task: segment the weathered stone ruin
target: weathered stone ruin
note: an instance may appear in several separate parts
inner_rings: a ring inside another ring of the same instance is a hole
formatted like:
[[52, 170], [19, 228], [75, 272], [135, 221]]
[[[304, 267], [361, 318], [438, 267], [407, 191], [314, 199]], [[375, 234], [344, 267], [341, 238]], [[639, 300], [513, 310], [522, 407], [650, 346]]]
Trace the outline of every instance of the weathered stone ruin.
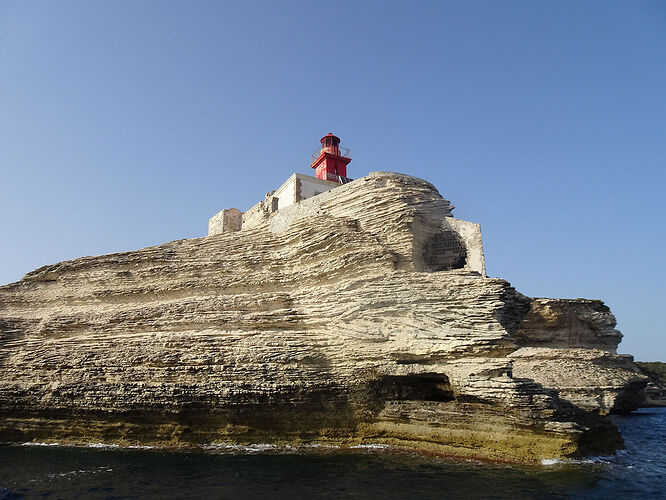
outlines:
[[405, 175], [380, 172], [297, 199], [296, 175], [290, 188], [280, 189], [244, 214], [232, 208], [212, 217], [209, 237], [176, 241], [136, 251], [77, 259], [36, 269], [18, 282], [0, 287], [0, 440], [183, 446], [217, 443], [330, 444], [380, 443], [458, 456], [529, 462], [550, 458], [612, 452], [623, 445], [619, 434], [603, 414], [635, 408], [645, 379], [626, 356], [615, 354], [621, 337], [610, 310], [599, 301], [536, 299], [523, 296], [502, 279], [486, 277], [479, 225], [453, 218], [452, 207], [430, 183]]

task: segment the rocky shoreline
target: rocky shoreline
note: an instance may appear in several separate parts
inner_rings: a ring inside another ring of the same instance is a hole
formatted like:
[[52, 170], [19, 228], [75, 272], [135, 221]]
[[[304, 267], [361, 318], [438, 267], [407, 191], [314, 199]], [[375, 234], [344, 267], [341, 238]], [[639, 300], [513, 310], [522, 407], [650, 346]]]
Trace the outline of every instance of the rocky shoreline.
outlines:
[[533, 299], [523, 296], [502, 279], [489, 278], [468, 266], [432, 271], [442, 242], [457, 226], [449, 204], [430, 183], [412, 177], [384, 172], [373, 174], [268, 215], [249, 229], [202, 238], [176, 241], [135, 251], [66, 261], [29, 272], [21, 281], [0, 287], [0, 440], [12, 442], [115, 443], [124, 445], [201, 446], [214, 444], [337, 445], [382, 444], [453, 456], [516, 462], [609, 453], [623, 446], [620, 435], [604, 414], [630, 411], [640, 404], [635, 397], [648, 381], [628, 358], [614, 353], [622, 335], [615, 329], [615, 319], [603, 302], [587, 300]]

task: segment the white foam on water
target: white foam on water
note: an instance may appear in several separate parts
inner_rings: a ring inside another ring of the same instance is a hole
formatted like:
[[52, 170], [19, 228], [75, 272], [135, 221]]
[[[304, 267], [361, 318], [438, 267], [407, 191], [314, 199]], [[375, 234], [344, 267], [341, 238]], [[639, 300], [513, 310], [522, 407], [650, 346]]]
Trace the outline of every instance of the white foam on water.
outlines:
[[[224, 453], [246, 453], [250, 454], [267, 453], [280, 453], [287, 454], [312, 451], [316, 450], [321, 451], [326, 451], [339, 450], [346, 447], [340, 445], [320, 443], [306, 443], [297, 445], [260, 443], [245, 445], [226, 443], [216, 443], [199, 447], [206, 451]], [[378, 448], [384, 445], [359, 445], [354, 448]]]
[[120, 446], [115, 444], [95, 443], [90, 443], [82, 446], [88, 448], [111, 449], [120, 448], [122, 447]]
[[92, 475], [107, 472], [111, 472], [115, 469], [108, 467], [104, 466], [100, 466], [92, 469], [82, 469], [69, 471], [65, 472], [55, 473], [48, 474], [47, 477], [52, 478], [59, 478], [75, 476], [84, 475]]
[[18, 444], [21, 446], [32, 447], [52, 447], [75, 448], [111, 449], [153, 449], [158, 447], [153, 446], [139, 445], [134, 445], [122, 446], [117, 444], [99, 443], [78, 444], [64, 443], [60, 443], [56, 442], [52, 443], [36, 442], [26, 442]]
[[549, 459], [541, 459], [541, 465], [545, 466], [549, 466], [561, 464], [597, 464], [608, 463], [609, 457], [603, 457], [590, 457], [583, 459], [559, 459], [555, 458]]
[[391, 446], [384, 444], [358, 444], [360, 445], [355, 445], [348, 447], [351, 449], [371, 449], [384, 450], [389, 449], [392, 447]]
[[219, 443], [203, 446], [202, 449], [210, 451], [221, 451], [251, 453], [258, 453], [276, 451], [294, 451], [298, 449], [296, 447], [287, 445], [277, 445], [265, 443], [257, 443], [248, 445], [244, 445], [224, 443]]

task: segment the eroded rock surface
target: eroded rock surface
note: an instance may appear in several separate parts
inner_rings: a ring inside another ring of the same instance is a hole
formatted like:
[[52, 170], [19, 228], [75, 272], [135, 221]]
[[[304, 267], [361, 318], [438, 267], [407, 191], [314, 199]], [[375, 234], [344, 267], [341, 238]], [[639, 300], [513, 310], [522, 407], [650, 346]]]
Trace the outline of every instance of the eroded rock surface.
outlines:
[[[571, 370], [571, 357], [559, 358], [551, 344], [595, 354], [590, 360], [578, 355], [576, 368], [587, 376], [617, 380], [621, 369], [603, 360], [620, 338], [604, 314], [589, 320], [601, 326], [592, 339], [551, 318], [503, 280], [483, 276], [481, 249], [464, 257], [437, 257], [433, 237], [464, 226], [472, 239], [479, 232], [451, 217], [451, 207], [428, 182], [397, 174], [376, 173], [258, 219], [254, 227], [210, 237], [177, 241], [130, 252], [82, 258], [37, 269], [15, 283], [0, 287], [0, 440], [179, 445], [218, 443], [333, 444], [383, 443], [460, 456], [522, 461], [609, 452], [623, 445], [617, 431], [606, 419], [577, 407], [594, 380], [578, 394], [574, 383], [558, 396], [551, 368]], [[435, 272], [434, 266], [453, 268]]]
[[626, 413], [639, 407], [644, 401], [644, 390], [647, 380], [635, 365], [631, 356], [615, 354], [622, 335], [616, 328], [616, 320], [607, 306], [598, 300], [533, 298], [529, 300], [529, 309], [513, 335], [520, 348], [512, 354], [514, 375], [531, 378], [546, 387], [557, 389], [561, 397], [586, 410], [604, 413]]

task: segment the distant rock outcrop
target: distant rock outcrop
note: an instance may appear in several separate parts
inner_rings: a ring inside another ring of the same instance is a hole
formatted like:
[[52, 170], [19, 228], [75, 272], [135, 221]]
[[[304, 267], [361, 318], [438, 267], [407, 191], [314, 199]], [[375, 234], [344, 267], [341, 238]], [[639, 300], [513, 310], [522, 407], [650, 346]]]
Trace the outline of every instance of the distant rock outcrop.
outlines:
[[655, 407], [666, 407], [666, 363], [662, 362], [635, 362], [641, 372], [648, 377], [648, 383], [645, 392], [645, 405]]
[[613, 354], [621, 336], [608, 309], [599, 301], [531, 299], [519, 294], [503, 279], [485, 278], [478, 226], [453, 219], [450, 205], [429, 182], [398, 174], [376, 173], [261, 217], [240, 231], [174, 242], [130, 252], [78, 259], [36, 269], [18, 282], [0, 287], [0, 441], [112, 442], [121, 444], [194, 445], [213, 443], [335, 444], [382, 443], [459, 456], [531, 462], [549, 458], [611, 452], [623, 444], [618, 432], [601, 413], [630, 410], [636, 404], [626, 392], [646, 383], [629, 359]]

